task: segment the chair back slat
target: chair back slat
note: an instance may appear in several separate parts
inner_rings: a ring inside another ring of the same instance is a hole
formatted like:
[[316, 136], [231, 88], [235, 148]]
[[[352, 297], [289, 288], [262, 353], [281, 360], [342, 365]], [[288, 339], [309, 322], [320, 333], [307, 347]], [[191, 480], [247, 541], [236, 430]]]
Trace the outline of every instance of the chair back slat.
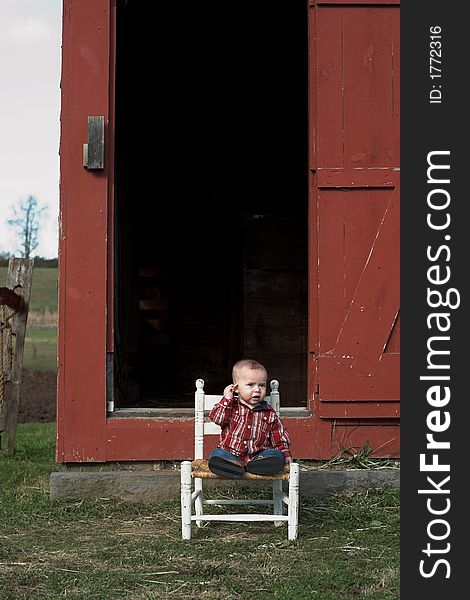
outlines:
[[221, 429], [221, 427], [215, 423], [214, 423], [210, 421], [206, 421], [208, 422], [204, 422], [204, 435], [220, 435]]
[[[213, 409], [214, 405], [218, 403], [223, 397], [223, 395], [204, 395], [204, 411], [209, 412]], [[275, 397], [269, 396], [265, 396], [265, 401], [272, 405], [276, 411], [276, 407], [273, 402]]]
[[220, 401], [223, 397], [223, 395], [205, 395], [204, 398], [204, 410], [210, 412], [213, 408], [216, 403], [220, 402]]

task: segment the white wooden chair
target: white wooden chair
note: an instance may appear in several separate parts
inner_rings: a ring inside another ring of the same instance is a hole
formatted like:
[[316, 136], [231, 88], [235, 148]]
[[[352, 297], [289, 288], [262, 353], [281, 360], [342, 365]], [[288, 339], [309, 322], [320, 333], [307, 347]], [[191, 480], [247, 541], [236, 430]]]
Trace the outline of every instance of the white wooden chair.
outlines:
[[[267, 500], [233, 499], [205, 499], [203, 493], [203, 479], [215, 479], [223, 481], [231, 478], [218, 476], [209, 470], [208, 461], [203, 459], [204, 435], [220, 434], [220, 427], [205, 417], [215, 404], [221, 400], [221, 395], [205, 395], [204, 390], [204, 381], [200, 378], [196, 382], [195, 405], [195, 460], [181, 462], [181, 499], [182, 539], [191, 539], [191, 525], [194, 520], [198, 527], [202, 527], [203, 521], [273, 521], [276, 526], [281, 526], [283, 521], [288, 523], [288, 540], [297, 539], [298, 527], [299, 484], [299, 464], [294, 462], [285, 466], [279, 474], [265, 476], [246, 473], [236, 481], [243, 482], [247, 480], [259, 480], [270, 482], [272, 489], [272, 499]], [[203, 507], [210, 505], [273, 505], [273, 514], [206, 514]], [[265, 399], [280, 414], [279, 383], [276, 379], [270, 382], [271, 392]], [[288, 494], [284, 493], [281, 481], [288, 481]], [[192, 479], [194, 479], [194, 490], [192, 490]], [[284, 515], [284, 504], [288, 513]], [[193, 514], [193, 504], [196, 509]]]

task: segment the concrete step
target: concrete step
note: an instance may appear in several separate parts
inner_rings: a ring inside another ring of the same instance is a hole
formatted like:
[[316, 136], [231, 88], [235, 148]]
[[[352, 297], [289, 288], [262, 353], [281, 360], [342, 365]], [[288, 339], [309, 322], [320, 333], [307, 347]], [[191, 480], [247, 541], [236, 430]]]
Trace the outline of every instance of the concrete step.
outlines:
[[[50, 479], [50, 498], [54, 501], [78, 501], [84, 499], [114, 498], [139, 503], [151, 502], [159, 500], [174, 500], [180, 498], [180, 473], [178, 469], [147, 471], [116, 470], [86, 471], [71, 470], [52, 472]], [[362, 491], [368, 489], [386, 488], [399, 489], [400, 469], [300, 470], [300, 494], [307, 497], [350, 491]], [[234, 485], [239, 487], [240, 483], [227, 480], [208, 480], [203, 483], [206, 490], [219, 487], [229, 488]], [[267, 487], [265, 482], [243, 482], [249, 488]]]

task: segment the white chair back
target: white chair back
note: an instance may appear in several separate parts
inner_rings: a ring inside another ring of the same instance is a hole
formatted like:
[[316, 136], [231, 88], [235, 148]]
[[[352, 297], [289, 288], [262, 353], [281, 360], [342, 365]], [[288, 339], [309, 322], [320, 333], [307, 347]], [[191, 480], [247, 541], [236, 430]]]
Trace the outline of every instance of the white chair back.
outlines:
[[[206, 395], [204, 391], [204, 380], [200, 379], [196, 380], [195, 405], [195, 459], [203, 459], [204, 435], [219, 435], [221, 430], [220, 426], [208, 420], [208, 413], [213, 409], [214, 405], [222, 399], [223, 395]], [[271, 392], [265, 399], [274, 409], [279, 416], [280, 406], [279, 383], [276, 379], [270, 382]]]

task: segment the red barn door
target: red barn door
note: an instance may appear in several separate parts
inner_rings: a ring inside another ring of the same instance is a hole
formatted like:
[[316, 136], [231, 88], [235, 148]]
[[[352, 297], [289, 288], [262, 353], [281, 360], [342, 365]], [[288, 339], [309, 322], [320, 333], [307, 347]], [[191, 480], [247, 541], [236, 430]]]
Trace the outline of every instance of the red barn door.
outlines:
[[311, 241], [310, 334], [313, 369], [314, 412], [317, 423], [318, 457], [328, 458], [339, 450], [348, 448], [361, 449], [367, 442], [377, 456], [397, 456], [399, 445], [398, 419], [399, 413], [399, 34], [399, 2], [310, 2], [309, 29], [311, 53], [310, 76], [310, 163], [312, 174], [310, 197]]

